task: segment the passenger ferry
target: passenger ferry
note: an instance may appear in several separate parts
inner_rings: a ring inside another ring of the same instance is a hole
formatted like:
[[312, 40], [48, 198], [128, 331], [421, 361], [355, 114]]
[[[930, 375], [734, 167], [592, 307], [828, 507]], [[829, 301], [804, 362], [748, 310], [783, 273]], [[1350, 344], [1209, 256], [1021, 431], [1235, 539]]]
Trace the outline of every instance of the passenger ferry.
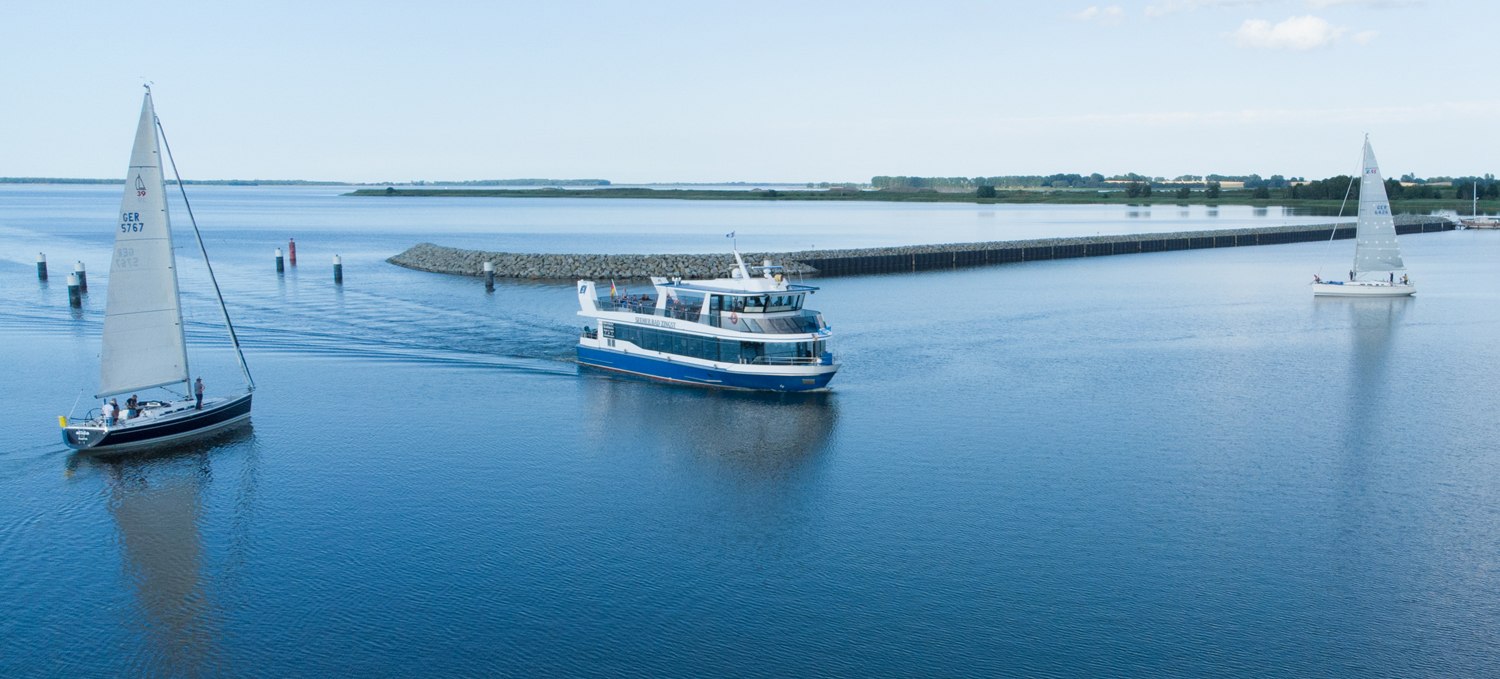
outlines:
[[838, 368], [828, 347], [831, 334], [820, 313], [803, 308], [805, 299], [819, 288], [787, 282], [784, 269], [765, 260], [761, 266], [747, 266], [735, 250], [735, 265], [726, 278], [703, 280], [651, 277], [655, 294], [618, 295], [612, 282], [609, 291], [598, 291], [594, 281], [578, 281], [579, 315], [589, 320], [577, 347], [580, 364], [672, 382], [732, 389], [798, 391], [825, 389]]

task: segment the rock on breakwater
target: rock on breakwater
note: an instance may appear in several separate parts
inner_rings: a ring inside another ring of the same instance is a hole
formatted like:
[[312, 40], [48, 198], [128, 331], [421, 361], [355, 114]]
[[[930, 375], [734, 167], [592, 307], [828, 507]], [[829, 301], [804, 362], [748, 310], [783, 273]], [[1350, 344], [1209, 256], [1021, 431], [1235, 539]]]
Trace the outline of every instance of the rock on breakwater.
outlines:
[[[494, 262], [496, 277], [532, 279], [644, 278], [649, 276], [678, 275], [687, 278], [708, 278], [726, 275], [735, 264], [732, 254], [662, 254], [644, 255], [622, 254], [546, 254], [491, 252], [444, 247], [430, 243], [422, 243], [386, 260], [392, 264], [423, 271], [480, 276], [484, 261]], [[777, 253], [741, 253], [747, 264], [756, 264], [768, 257], [782, 263], [788, 255]], [[790, 272], [806, 275], [816, 273], [809, 266], [788, 264]]]
[[[1097, 236], [772, 253], [741, 253], [748, 264], [770, 259], [787, 267], [790, 273], [801, 275], [856, 275], [953, 268], [1052, 259], [1224, 247], [1278, 244], [1350, 238], [1355, 234], [1353, 223], [1282, 226], [1183, 232]], [[480, 276], [484, 261], [493, 261], [497, 277], [533, 279], [626, 279], [675, 274], [689, 278], [710, 278], [724, 275], [734, 266], [731, 254], [664, 254], [660, 255], [540, 254], [475, 251], [422, 243], [386, 260], [393, 264], [422, 271]], [[1445, 218], [1425, 216], [1397, 216], [1397, 233], [1406, 234], [1453, 230], [1454, 224]]]

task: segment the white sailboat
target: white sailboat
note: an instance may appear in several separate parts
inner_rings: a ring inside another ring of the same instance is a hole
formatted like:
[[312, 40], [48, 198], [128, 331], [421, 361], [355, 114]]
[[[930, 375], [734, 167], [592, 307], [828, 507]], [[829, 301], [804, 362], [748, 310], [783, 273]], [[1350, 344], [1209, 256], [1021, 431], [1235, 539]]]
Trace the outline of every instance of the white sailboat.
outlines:
[[1367, 136], [1364, 142], [1354, 260], [1348, 281], [1326, 281], [1314, 275], [1313, 292], [1315, 296], [1364, 297], [1391, 297], [1413, 295], [1416, 290], [1404, 273], [1405, 267], [1400, 252], [1393, 218], [1384, 183]]
[[1471, 217], [1466, 219], [1460, 219], [1460, 225], [1462, 228], [1485, 229], [1500, 229], [1500, 219], [1493, 217], [1480, 217], [1477, 212], [1477, 201], [1479, 193], [1476, 180], [1472, 185], [1471, 194]]
[[[245, 392], [226, 397], [204, 398], [195, 392], [188, 361], [160, 147], [166, 137], [159, 124], [148, 85], [142, 107], [116, 227], [103, 330], [99, 389], [95, 397], [118, 403], [118, 396], [161, 389], [169, 395], [113, 409], [109, 405], [77, 422], [59, 417], [64, 442], [71, 448], [113, 451], [161, 445], [220, 430], [249, 419], [254, 385], [210, 265], [184, 189], [182, 196], [234, 349], [245, 378]], [[166, 388], [181, 385], [181, 394]]]

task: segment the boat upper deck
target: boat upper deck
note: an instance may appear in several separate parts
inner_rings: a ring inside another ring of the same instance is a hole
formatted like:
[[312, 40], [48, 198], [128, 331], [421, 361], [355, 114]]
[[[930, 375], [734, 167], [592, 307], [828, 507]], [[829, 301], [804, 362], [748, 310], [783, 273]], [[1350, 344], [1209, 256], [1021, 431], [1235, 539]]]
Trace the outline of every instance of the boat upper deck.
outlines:
[[758, 311], [747, 312], [734, 310], [732, 306], [728, 309], [709, 309], [670, 302], [665, 305], [658, 305], [658, 300], [648, 295], [628, 295], [621, 297], [600, 297], [595, 300], [595, 308], [600, 311], [627, 312], [642, 316], [683, 321], [734, 331], [759, 334], [806, 334], [817, 333], [827, 328], [818, 312], [810, 310], [785, 310], [769, 313]]
[[645, 324], [677, 327], [675, 320], [744, 333], [785, 335], [808, 334], [828, 335], [828, 327], [816, 311], [803, 309], [804, 300], [819, 288], [787, 282], [782, 268], [767, 261], [758, 266], [746, 266], [736, 251], [736, 266], [723, 278], [684, 281], [680, 278], [652, 277], [653, 293], [641, 294], [620, 293], [612, 281], [607, 296], [597, 292], [593, 281], [581, 281], [578, 291], [583, 314], [601, 311], [630, 313], [672, 320], [671, 324], [646, 320]]

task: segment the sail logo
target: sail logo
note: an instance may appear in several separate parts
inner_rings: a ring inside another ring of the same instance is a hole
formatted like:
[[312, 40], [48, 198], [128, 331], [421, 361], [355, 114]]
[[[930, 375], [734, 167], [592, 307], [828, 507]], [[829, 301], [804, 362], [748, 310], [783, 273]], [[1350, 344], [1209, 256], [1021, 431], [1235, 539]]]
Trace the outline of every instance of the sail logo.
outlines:
[[138, 173], [136, 180], [136, 191], [138, 197], [145, 197], [147, 192], [144, 181]]

